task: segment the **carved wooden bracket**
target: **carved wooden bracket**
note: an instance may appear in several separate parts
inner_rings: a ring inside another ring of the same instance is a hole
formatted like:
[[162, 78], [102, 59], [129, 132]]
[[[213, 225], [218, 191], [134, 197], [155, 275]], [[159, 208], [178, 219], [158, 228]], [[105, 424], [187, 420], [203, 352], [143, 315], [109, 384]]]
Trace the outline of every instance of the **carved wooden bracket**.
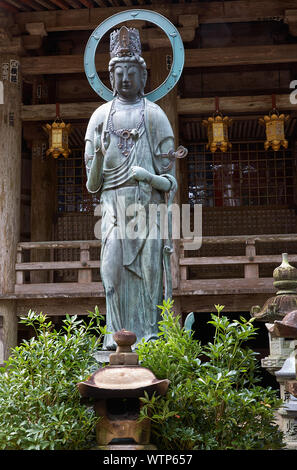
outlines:
[[[130, 21], [126, 23], [130, 27], [134, 27], [140, 30], [141, 42], [144, 43], [148, 43], [151, 49], [169, 47], [170, 45], [169, 41], [165, 34], [158, 28], [154, 27], [147, 29], [145, 28], [146, 22], [144, 21]], [[181, 36], [184, 43], [189, 42], [193, 40], [195, 36], [196, 28], [199, 26], [198, 15], [184, 15], [178, 15], [178, 24], [177, 28]]]
[[23, 35], [22, 38], [23, 45], [26, 50], [35, 50], [41, 48], [43, 40], [43, 37], [47, 36], [47, 32], [45, 26], [43, 22], [34, 22], [30, 23], [26, 23], [25, 26], [25, 30], [30, 34], [28, 35]]
[[297, 36], [297, 9], [293, 9], [295, 10], [285, 10], [284, 21], [284, 22], [288, 24], [290, 33], [294, 36]]

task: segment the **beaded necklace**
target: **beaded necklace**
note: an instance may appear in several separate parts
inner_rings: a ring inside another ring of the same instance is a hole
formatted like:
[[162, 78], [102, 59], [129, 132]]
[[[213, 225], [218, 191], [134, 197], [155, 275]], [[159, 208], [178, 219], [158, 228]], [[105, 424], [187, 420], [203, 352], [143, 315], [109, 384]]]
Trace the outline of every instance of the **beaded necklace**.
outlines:
[[144, 122], [144, 101], [142, 98], [142, 106], [140, 111], [141, 115], [140, 120], [136, 127], [132, 129], [126, 129], [124, 128], [116, 130], [113, 124], [113, 115], [116, 111], [115, 106], [115, 99], [113, 102], [111, 108], [107, 126], [110, 133], [115, 134], [118, 138], [118, 147], [125, 158], [128, 157], [131, 151], [134, 144], [134, 141], [138, 135], [141, 128]]

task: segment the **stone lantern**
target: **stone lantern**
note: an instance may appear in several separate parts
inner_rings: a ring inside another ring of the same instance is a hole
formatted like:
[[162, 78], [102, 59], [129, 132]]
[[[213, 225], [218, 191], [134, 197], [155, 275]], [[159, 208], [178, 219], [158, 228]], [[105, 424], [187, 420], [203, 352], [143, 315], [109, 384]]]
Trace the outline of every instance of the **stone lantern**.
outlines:
[[252, 307], [251, 311], [251, 315], [258, 320], [266, 321], [265, 325], [268, 331], [270, 352], [269, 356], [261, 360], [262, 367], [267, 369], [276, 379], [280, 387], [280, 396], [283, 401], [283, 405], [278, 411], [276, 417], [280, 428], [284, 435], [284, 440], [288, 449], [297, 449], [297, 392], [296, 367], [297, 327], [297, 269], [289, 264], [287, 254], [282, 254], [282, 264], [275, 269], [273, 275], [274, 281], [274, 285], [278, 290], [275, 296], [267, 300], [262, 309], [258, 306]]
[[154, 392], [159, 395], [166, 395], [169, 383], [169, 379], [158, 380], [149, 369], [142, 367], [138, 364], [138, 354], [132, 351], [131, 347], [136, 341], [136, 335], [126, 330], [121, 330], [112, 336], [117, 344], [117, 351], [109, 355], [109, 365], [98, 369], [87, 381], [77, 384], [81, 396], [85, 399], [92, 399], [97, 416], [101, 417], [96, 428], [97, 450], [139, 450], [156, 449], [156, 447], [150, 444], [150, 419], [145, 419], [140, 422], [138, 419], [141, 406], [141, 402], [139, 398], [144, 396], [145, 391], [150, 397]]
[[297, 309], [297, 269], [289, 264], [288, 259], [288, 253], [282, 254], [282, 264], [274, 270], [273, 275], [274, 280], [273, 284], [277, 289], [276, 295], [268, 299], [262, 308], [259, 306], [253, 306], [251, 309], [251, 316], [260, 321], [264, 321], [268, 330], [269, 338], [270, 355], [262, 360], [261, 363], [262, 367], [266, 368], [272, 375], [283, 366], [286, 359], [295, 348], [296, 340], [289, 337], [282, 337], [270, 334], [270, 324], [275, 321], [282, 321], [287, 314]]
[[268, 328], [272, 337], [284, 338], [294, 340], [295, 348], [290, 355], [285, 361], [281, 369], [275, 372], [276, 379], [280, 385], [280, 395], [284, 405], [278, 410], [279, 424], [280, 429], [283, 431], [286, 444], [286, 448], [297, 450], [297, 384], [296, 351], [297, 329], [297, 310], [294, 311], [290, 312], [280, 321], [276, 319], [273, 324], [269, 324]]

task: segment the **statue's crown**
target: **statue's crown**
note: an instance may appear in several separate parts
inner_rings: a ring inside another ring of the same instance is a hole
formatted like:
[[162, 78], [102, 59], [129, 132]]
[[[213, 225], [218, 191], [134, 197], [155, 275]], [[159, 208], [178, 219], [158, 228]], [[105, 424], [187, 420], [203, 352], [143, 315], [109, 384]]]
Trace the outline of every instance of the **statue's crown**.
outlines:
[[123, 26], [118, 30], [113, 31], [110, 35], [110, 54], [111, 58], [118, 57], [130, 56], [136, 55], [141, 56], [141, 45], [139, 33], [138, 29], [132, 28], [128, 28]]

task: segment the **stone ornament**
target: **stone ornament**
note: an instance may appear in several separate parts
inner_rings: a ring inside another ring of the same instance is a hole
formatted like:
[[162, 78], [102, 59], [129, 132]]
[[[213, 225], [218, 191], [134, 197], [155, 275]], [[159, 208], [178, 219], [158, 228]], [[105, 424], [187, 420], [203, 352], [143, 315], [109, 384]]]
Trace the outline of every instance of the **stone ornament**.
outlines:
[[138, 399], [146, 393], [151, 396], [154, 392], [158, 395], [165, 395], [170, 382], [166, 379], [159, 381], [150, 370], [139, 365], [137, 353], [133, 353], [131, 347], [136, 340], [136, 335], [132, 332], [122, 329], [113, 335], [114, 339], [117, 344], [117, 352], [110, 354], [110, 365], [99, 369], [86, 381], [76, 384], [83, 400], [88, 402], [91, 398], [97, 416], [101, 417], [96, 428], [96, 438], [98, 446], [94, 449], [103, 450], [156, 450], [156, 447], [150, 444], [150, 421], [146, 418], [139, 422], [138, 418], [142, 402]]
[[259, 320], [271, 323], [276, 320], [281, 321], [287, 313], [297, 309], [297, 269], [289, 264], [288, 259], [288, 253], [282, 253], [282, 264], [273, 271], [274, 286], [277, 290], [276, 295], [267, 300], [262, 308], [259, 306], [253, 306], [251, 309], [251, 316]]

